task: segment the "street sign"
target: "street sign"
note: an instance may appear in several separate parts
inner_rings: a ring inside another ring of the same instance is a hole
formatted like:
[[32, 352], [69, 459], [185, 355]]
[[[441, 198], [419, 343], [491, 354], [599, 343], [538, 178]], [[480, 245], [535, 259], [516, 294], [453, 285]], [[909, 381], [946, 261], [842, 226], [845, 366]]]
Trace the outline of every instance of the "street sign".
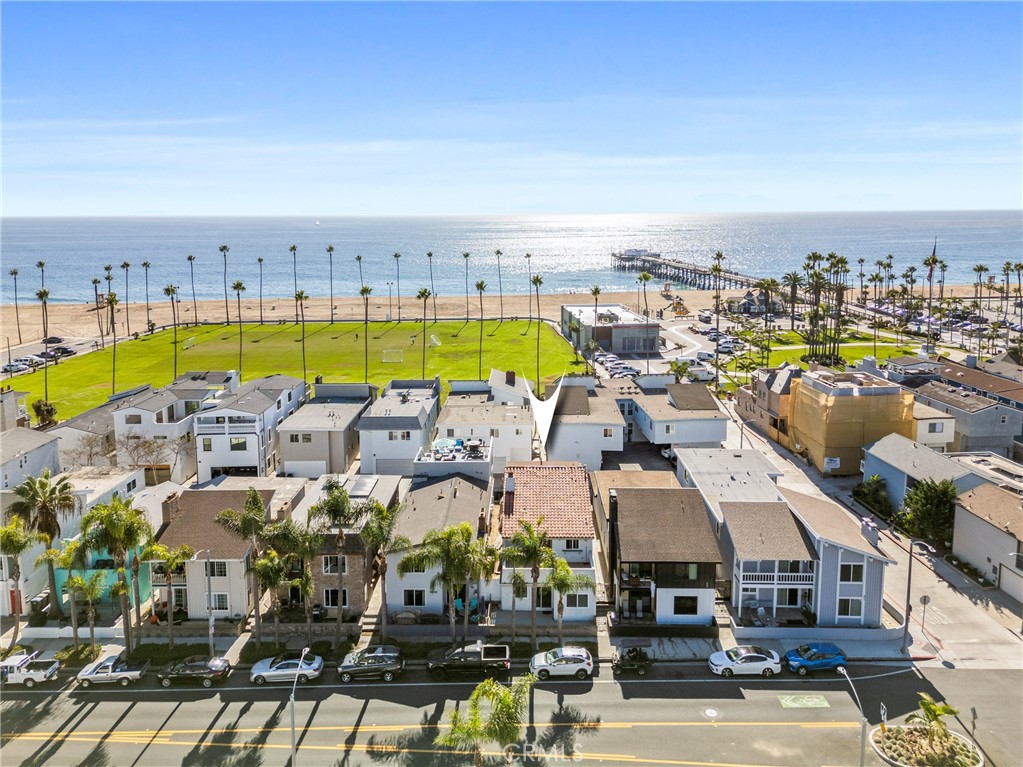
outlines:
[[919, 600], [922, 605], [926, 606], [930, 603], [931, 599], [928, 595], [925, 594], [920, 596]]

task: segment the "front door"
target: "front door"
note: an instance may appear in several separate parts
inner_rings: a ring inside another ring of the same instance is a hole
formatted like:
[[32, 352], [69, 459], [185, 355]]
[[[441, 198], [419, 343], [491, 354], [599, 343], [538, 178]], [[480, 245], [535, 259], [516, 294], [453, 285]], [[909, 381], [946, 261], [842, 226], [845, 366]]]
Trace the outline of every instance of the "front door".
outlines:
[[538, 589], [537, 596], [537, 604], [538, 610], [545, 611], [553, 611], [553, 606], [552, 593], [551, 589], [540, 586]]

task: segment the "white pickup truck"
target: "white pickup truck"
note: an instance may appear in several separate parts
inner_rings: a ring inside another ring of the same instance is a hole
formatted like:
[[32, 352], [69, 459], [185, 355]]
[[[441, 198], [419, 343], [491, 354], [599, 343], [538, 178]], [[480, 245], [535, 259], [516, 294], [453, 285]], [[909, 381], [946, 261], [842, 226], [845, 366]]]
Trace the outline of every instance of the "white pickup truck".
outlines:
[[37, 683], [41, 683], [55, 679], [60, 667], [59, 660], [38, 660], [39, 652], [30, 654], [19, 654], [11, 656], [0, 662], [0, 682], [5, 685], [10, 684], [23, 684], [29, 688], [34, 687]]
[[151, 664], [148, 660], [140, 664], [130, 664], [122, 651], [122, 654], [109, 656], [84, 668], [77, 676], [77, 681], [84, 689], [93, 684], [112, 683], [116, 682], [122, 686], [126, 686], [139, 680]]

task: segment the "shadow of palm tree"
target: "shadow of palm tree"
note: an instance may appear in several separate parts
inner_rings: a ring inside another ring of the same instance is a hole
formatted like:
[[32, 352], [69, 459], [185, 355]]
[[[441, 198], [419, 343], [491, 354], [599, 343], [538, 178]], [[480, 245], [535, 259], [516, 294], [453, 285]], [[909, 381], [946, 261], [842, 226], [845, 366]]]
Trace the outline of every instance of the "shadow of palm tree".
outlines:
[[[254, 737], [244, 742], [236, 742], [237, 736], [236, 728], [252, 705], [247, 704], [239, 711], [234, 721], [205, 738], [202, 745], [198, 744], [182, 761], [182, 765], [222, 765], [226, 767], [256, 767], [263, 762], [263, 746], [267, 741], [271, 732], [279, 725], [285, 705], [282, 701], [264, 723]], [[213, 724], [207, 730], [207, 736], [213, 728]]]
[[564, 705], [563, 700], [559, 700], [559, 707], [551, 714], [550, 723], [537, 738], [537, 744], [542, 747], [540, 756], [527, 760], [525, 764], [543, 764], [547, 759], [541, 755], [562, 754], [569, 757], [576, 753], [576, 745], [578, 737], [592, 735], [598, 730], [601, 720], [599, 716], [590, 717], [583, 715], [579, 708], [573, 705]]
[[365, 750], [371, 761], [385, 764], [408, 765], [408, 767], [449, 767], [452, 763], [452, 752], [433, 744], [438, 732], [438, 727], [444, 711], [444, 703], [438, 703], [431, 714], [424, 713], [421, 719], [418, 731], [405, 732], [384, 738], [373, 735], [367, 740]]

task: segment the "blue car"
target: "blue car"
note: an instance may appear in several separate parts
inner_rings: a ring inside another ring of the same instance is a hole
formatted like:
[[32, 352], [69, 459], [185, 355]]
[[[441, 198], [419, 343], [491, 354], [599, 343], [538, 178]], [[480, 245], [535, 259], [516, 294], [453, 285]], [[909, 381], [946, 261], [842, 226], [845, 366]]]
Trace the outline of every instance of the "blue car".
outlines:
[[810, 672], [825, 670], [836, 670], [847, 667], [847, 657], [842, 649], [832, 643], [807, 643], [785, 653], [785, 661], [789, 670], [803, 676]]

